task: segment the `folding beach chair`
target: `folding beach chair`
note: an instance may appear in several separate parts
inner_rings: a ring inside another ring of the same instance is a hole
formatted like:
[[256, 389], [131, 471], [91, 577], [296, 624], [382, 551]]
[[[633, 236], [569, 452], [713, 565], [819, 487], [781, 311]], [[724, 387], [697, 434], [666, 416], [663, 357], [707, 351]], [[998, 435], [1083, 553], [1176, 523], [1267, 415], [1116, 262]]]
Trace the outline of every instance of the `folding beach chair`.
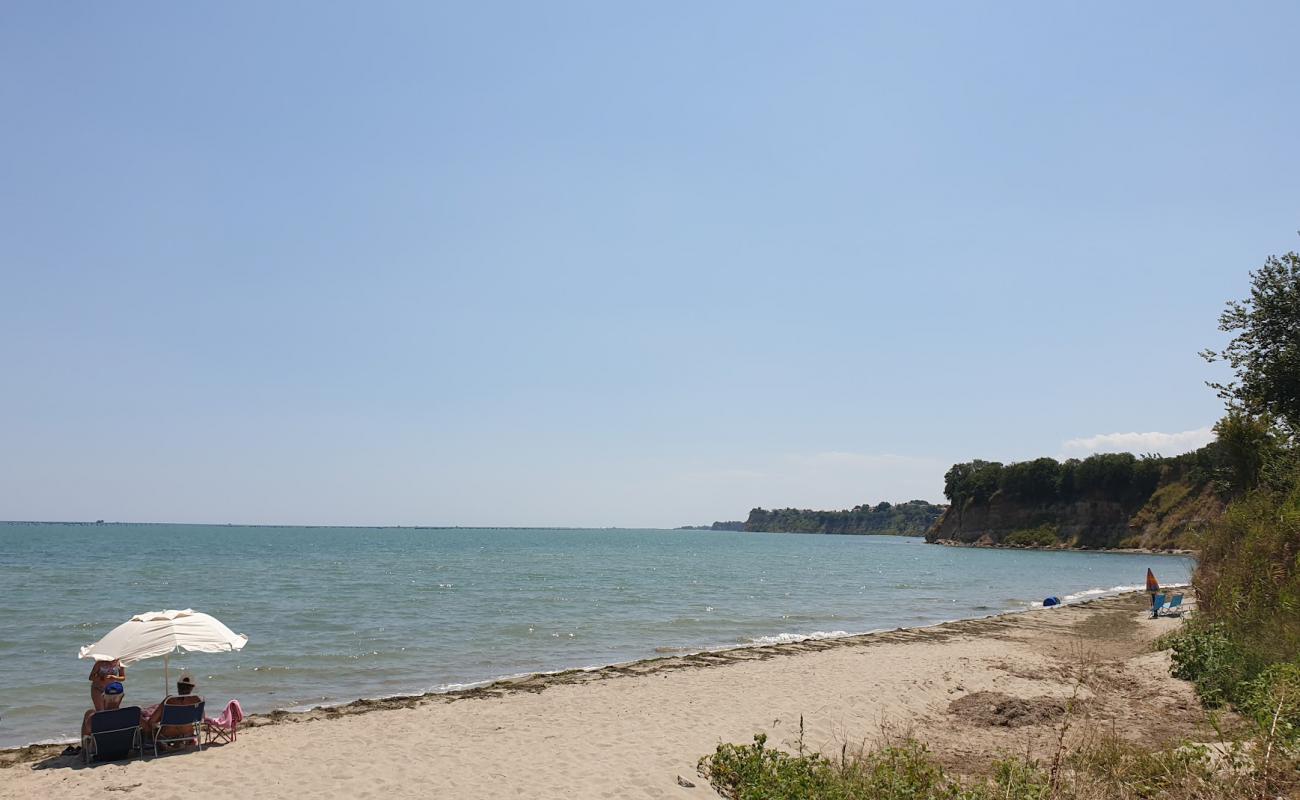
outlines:
[[83, 762], [116, 760], [127, 758], [132, 750], [139, 751], [141, 747], [141, 709], [137, 706], [100, 711], [93, 714], [90, 719], [90, 734], [82, 737], [82, 753]]
[[1157, 618], [1166, 601], [1167, 597], [1166, 595], [1153, 595], [1153, 601], [1151, 613], [1151, 618]]
[[[160, 745], [186, 743], [201, 750], [203, 744], [201, 736], [204, 717], [203, 715], [205, 703], [203, 701], [190, 705], [175, 704], [164, 701], [162, 708], [162, 715], [158, 724], [154, 729], [151, 744], [154, 756], [158, 755]], [[180, 736], [162, 737], [162, 729], [170, 726], [188, 726], [186, 732]]]
[[244, 714], [238, 700], [232, 699], [227, 705], [220, 717], [214, 719], [209, 717], [204, 719], [204, 727], [206, 734], [206, 742], [210, 744], [214, 741], [234, 742], [237, 738], [237, 731], [239, 724], [244, 719]]
[[1183, 594], [1176, 594], [1169, 601], [1164, 610], [1165, 616], [1176, 615], [1180, 615], [1182, 612], [1181, 607], [1184, 596]]

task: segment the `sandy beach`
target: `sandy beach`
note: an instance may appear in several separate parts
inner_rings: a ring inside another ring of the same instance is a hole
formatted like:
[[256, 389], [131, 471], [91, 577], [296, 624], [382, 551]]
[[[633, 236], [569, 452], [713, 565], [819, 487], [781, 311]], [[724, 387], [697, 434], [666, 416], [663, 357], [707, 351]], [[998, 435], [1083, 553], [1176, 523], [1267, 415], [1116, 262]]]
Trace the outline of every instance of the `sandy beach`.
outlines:
[[1148, 619], [1145, 595], [1132, 594], [1057, 608], [849, 638], [747, 648], [520, 679], [449, 695], [358, 702], [342, 708], [255, 717], [234, 743], [194, 752], [87, 767], [49, 746], [0, 753], [0, 798], [97, 797], [110, 790], [138, 798], [178, 798], [202, 791], [249, 798], [338, 797], [714, 798], [695, 765], [720, 742], [746, 742], [761, 731], [776, 745], [794, 746], [802, 720], [806, 746], [831, 753], [909, 731], [927, 743], [945, 765], [965, 773], [999, 752], [1048, 754], [1055, 745], [1065, 699], [1077, 695], [1070, 736], [1103, 729], [1167, 742], [1207, 734], [1202, 712], [1189, 686], [1168, 676], [1169, 653], [1152, 651], [1151, 641], [1180, 624], [1177, 618]]

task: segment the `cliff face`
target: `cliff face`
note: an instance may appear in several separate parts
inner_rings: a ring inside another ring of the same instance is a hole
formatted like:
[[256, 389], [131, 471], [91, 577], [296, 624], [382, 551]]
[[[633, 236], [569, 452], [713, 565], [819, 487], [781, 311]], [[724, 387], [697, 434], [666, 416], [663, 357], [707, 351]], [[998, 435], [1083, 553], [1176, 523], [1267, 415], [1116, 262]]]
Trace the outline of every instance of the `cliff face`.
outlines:
[[1167, 458], [1154, 454], [1138, 457], [1129, 453], [1102, 453], [1061, 462], [1048, 457], [1006, 464], [982, 460], [957, 463], [945, 475], [945, 494], [953, 503], [926, 535], [927, 540], [989, 545], [1096, 548], [1194, 549], [1196, 534], [1223, 515], [1224, 501], [1219, 492], [1227, 493], [1239, 464], [1231, 449], [1216, 441], [1194, 451]]
[[1019, 532], [1041, 531], [1045, 528], [1058, 541], [1065, 546], [1115, 547], [1128, 533], [1127, 523], [1135, 509], [1126, 509], [1123, 504], [1104, 500], [1081, 500], [1076, 502], [1026, 505], [999, 495], [982, 504], [969, 501], [963, 509], [950, 508], [926, 535], [927, 541], [939, 540], [988, 545], [1004, 544], [1007, 538]]
[[1030, 503], [997, 492], [984, 502], [968, 501], [961, 507], [951, 506], [926, 534], [927, 541], [953, 541], [968, 544], [991, 545], [1026, 545], [1095, 548], [1138, 548], [1161, 549], [1194, 547], [1193, 535], [1222, 514], [1223, 503], [1208, 485], [1198, 486], [1183, 478], [1161, 483], [1149, 497], [1117, 499], [1098, 494], [1068, 502]]

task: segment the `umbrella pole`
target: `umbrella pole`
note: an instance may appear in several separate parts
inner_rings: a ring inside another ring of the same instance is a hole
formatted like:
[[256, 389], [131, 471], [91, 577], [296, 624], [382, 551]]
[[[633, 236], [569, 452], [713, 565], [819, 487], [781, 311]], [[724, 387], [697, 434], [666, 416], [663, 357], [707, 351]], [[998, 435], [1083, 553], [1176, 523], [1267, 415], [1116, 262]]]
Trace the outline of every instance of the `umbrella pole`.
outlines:
[[166, 654], [164, 657], [164, 697], [168, 696], [168, 687], [170, 686], [169, 673], [169, 662], [170, 654]]

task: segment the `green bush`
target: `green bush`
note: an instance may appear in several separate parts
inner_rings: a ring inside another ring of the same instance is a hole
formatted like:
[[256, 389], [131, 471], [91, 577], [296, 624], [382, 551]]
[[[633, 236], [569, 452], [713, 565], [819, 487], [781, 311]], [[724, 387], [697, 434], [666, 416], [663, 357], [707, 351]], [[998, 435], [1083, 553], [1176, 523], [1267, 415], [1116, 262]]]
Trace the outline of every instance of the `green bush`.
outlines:
[[1227, 628], [1221, 622], [1212, 624], [1190, 625], [1168, 640], [1173, 649], [1174, 677], [1193, 682], [1200, 700], [1208, 707], [1216, 707], [1236, 699], [1240, 685], [1251, 676], [1250, 661], [1247, 654], [1229, 634]]
[[1005, 536], [1000, 543], [1010, 546], [1037, 547], [1051, 547], [1060, 544], [1056, 527], [1046, 524], [1032, 529], [1024, 529], [1015, 531]]
[[[766, 734], [755, 734], [753, 745], [720, 744], [714, 754], [700, 759], [699, 772], [721, 796], [738, 800], [793, 800], [797, 798], [821, 798], [835, 800], [862, 797], [878, 797], [882, 800], [950, 797], [945, 791], [946, 781], [941, 769], [929, 759], [923, 747], [910, 742], [901, 747], [884, 749], [862, 759], [837, 765], [817, 753], [796, 755], [766, 747]], [[869, 788], [874, 794], [861, 794]]]
[[[1114, 734], [1098, 737], [1071, 755], [1068, 762], [1074, 769], [1072, 784], [1079, 789], [1088, 789], [1077, 793], [1086, 796], [1112, 798], [1131, 798], [1202, 797], [1204, 790], [1212, 790], [1217, 782], [1208, 749], [1203, 746], [1191, 746], [1162, 750], [1150, 750]], [[1217, 797], [1235, 796], [1223, 791], [1211, 795]]]
[[1259, 726], [1261, 734], [1271, 739], [1276, 739], [1293, 748], [1300, 740], [1300, 662], [1270, 665], [1254, 678], [1241, 684], [1238, 693], [1240, 710], [1249, 717]]
[[948, 800], [1046, 800], [1050, 795], [1048, 775], [1034, 762], [1017, 757], [997, 762], [989, 780], [965, 782], [947, 775], [921, 743], [909, 740], [834, 762], [819, 754], [794, 754], [767, 748], [765, 734], [756, 734], [752, 745], [720, 744], [714, 753], [700, 760], [698, 770], [720, 796], [736, 800]]
[[1300, 651], [1300, 480], [1294, 482], [1289, 492], [1260, 487], [1231, 504], [1221, 520], [1208, 530], [1202, 541], [1200, 564], [1193, 578], [1200, 608], [1244, 648], [1258, 656], [1261, 664], [1292, 661]]
[[1018, 757], [1013, 757], [995, 762], [991, 785], [976, 785], [965, 790], [961, 800], [976, 800], [1000, 798], [1009, 798], [1013, 800], [1045, 800], [1052, 797], [1051, 779], [1048, 773], [1039, 766], [1037, 762]]
[[1299, 775], [1293, 753], [1271, 747], [1263, 737], [1244, 747], [1235, 742], [1215, 759], [1206, 745], [1184, 745], [1166, 749], [1151, 749], [1114, 733], [1090, 736], [1080, 748], [1060, 753], [1051, 772], [1024, 756], [995, 761], [988, 777], [959, 778], [947, 775], [923, 745], [911, 740], [833, 761], [819, 754], [793, 754], [767, 748], [764, 734], [757, 734], [752, 745], [723, 744], [699, 762], [699, 772], [722, 797], [734, 800], [1255, 800], [1280, 796], [1294, 797]]

